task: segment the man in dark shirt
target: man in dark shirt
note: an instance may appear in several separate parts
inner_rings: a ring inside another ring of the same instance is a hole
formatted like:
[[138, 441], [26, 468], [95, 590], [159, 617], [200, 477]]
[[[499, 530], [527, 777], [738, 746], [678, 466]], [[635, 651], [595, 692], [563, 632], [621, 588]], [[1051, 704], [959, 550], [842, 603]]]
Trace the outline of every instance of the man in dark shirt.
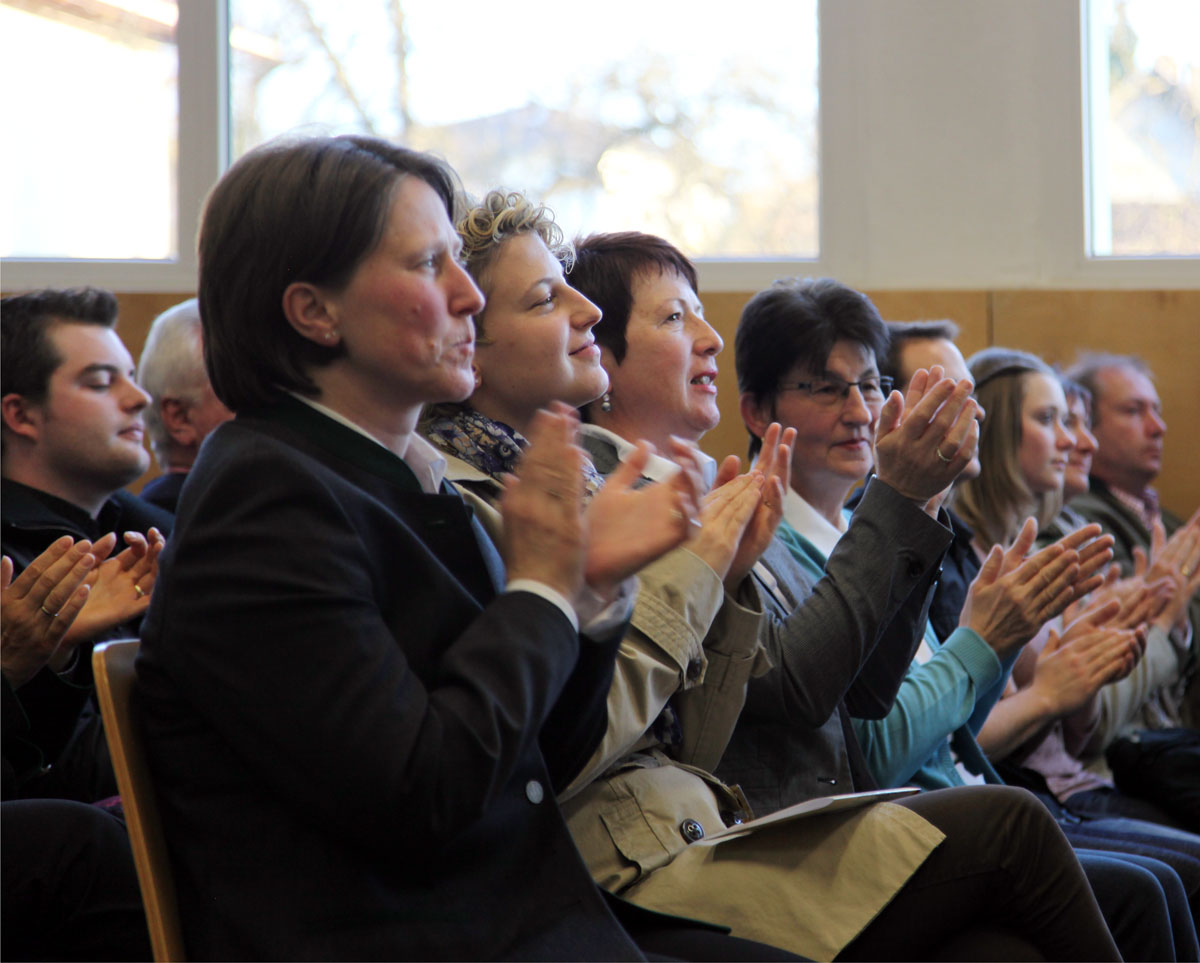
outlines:
[[[64, 291], [44, 290], [0, 301], [2, 364], [0, 391], [2, 461], [0, 489], [0, 543], [18, 573], [60, 536], [94, 540], [110, 532], [134, 532], [135, 554], [145, 546], [145, 537], [154, 529], [166, 535], [172, 516], [120, 490], [144, 471], [149, 457], [142, 444], [142, 412], [149, 399], [133, 380], [133, 361], [115, 330], [117, 303], [113, 294], [93, 288]], [[90, 644], [100, 638], [134, 634], [153, 581], [153, 569], [111, 564], [97, 576], [90, 598], [49, 663], [18, 687], [4, 676], [4, 797], [52, 796], [90, 801], [115, 791], [96, 713], [91, 701]]]

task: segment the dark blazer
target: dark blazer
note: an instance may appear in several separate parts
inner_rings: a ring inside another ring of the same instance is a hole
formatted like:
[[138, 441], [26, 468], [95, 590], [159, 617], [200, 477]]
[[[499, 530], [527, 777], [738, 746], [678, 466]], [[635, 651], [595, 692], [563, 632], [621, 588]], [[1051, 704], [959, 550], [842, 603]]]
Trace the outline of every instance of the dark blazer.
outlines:
[[[583, 643], [558, 608], [530, 592], [495, 594], [503, 569], [468, 507], [452, 491], [425, 495], [401, 459], [291, 398], [274, 409], [226, 423], [209, 438], [191, 474], [143, 631], [137, 691], [175, 872], [188, 954], [196, 959], [330, 959], [637, 958], [639, 952], [616, 922], [575, 850], [552, 793], [599, 736], [616, 642]], [[561, 714], [554, 732], [541, 731], [561, 692], [571, 688], [574, 712]]]
[[[80, 644], [70, 670], [60, 674], [46, 667], [20, 689], [13, 689], [5, 678], [1, 683], [3, 761], [0, 768], [3, 799], [51, 797], [90, 802], [117, 793], [98, 710], [92, 701], [91, 643]], [[19, 574], [47, 547], [64, 534], [93, 540], [110, 532], [145, 531], [156, 526], [165, 536], [170, 533], [174, 517], [122, 490], [108, 499], [96, 517], [68, 501], [6, 478], [0, 484], [0, 549], [14, 561], [15, 573]], [[94, 641], [125, 637], [137, 633], [138, 621], [113, 628]]]
[[141, 498], [152, 505], [173, 513], [176, 509], [183, 486], [187, 478], [187, 472], [165, 472], [146, 484], [140, 493]]

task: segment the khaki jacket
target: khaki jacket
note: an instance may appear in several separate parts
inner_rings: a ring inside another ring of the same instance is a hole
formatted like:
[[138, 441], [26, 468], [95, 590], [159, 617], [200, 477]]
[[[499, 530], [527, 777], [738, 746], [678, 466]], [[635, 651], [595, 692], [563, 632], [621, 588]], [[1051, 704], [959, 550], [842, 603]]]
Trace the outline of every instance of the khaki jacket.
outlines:
[[[734, 934], [779, 946], [814, 959], [831, 959], [860, 932], [893, 897], [944, 836], [908, 809], [884, 803], [846, 813], [809, 817], [711, 841], [707, 837], [753, 816], [743, 794], [694, 762], [716, 764], [741, 710], [747, 681], [770, 666], [759, 640], [759, 617], [723, 593], [715, 573], [687, 550], [676, 550], [641, 573], [633, 623], [621, 645], [609, 709], [609, 732], [601, 752], [559, 799], [572, 835], [596, 881], [608, 890], [647, 908], [729, 925]], [[650, 736], [651, 724], [670, 699], [679, 714], [684, 741], [670, 754]], [[633, 737], [632, 750], [593, 777], [604, 755]]]

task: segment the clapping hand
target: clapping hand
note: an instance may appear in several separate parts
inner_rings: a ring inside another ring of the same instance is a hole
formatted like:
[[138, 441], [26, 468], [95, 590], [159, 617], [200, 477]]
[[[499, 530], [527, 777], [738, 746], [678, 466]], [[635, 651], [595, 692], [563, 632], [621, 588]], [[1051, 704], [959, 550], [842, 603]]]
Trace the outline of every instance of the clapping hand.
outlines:
[[586, 544], [583, 511], [584, 480], [582, 470], [585, 453], [575, 442], [579, 419], [574, 409], [556, 401], [549, 410], [537, 411], [527, 435], [530, 443], [514, 476], [508, 476], [500, 504], [505, 529], [502, 548], [509, 579], [532, 579], [549, 586], [574, 604], [582, 587]]
[[[92, 544], [86, 540], [76, 541], [69, 535], [57, 539], [13, 581], [13, 561], [5, 555], [0, 563], [0, 632], [3, 674], [14, 690], [28, 682], [58, 654], [65, 634], [84, 606], [89, 594], [86, 578], [98, 561], [91, 552]], [[67, 646], [67, 657], [73, 650], [73, 646]]]
[[1086, 706], [1102, 686], [1127, 676], [1144, 650], [1144, 629], [1122, 628], [1114, 624], [1121, 607], [1115, 599], [1098, 605], [1092, 606], [1081, 616], [1072, 621], [1061, 635], [1050, 629], [1047, 644], [1039, 654], [1034, 669], [1032, 688], [1044, 701], [1052, 716], [1062, 718]]
[[1099, 572], [1112, 556], [1112, 536], [1102, 536], [1099, 525], [1087, 525], [1027, 558], [1036, 537], [1036, 522], [1029, 518], [1011, 547], [993, 546], [979, 574], [970, 586], [959, 624], [973, 629], [1003, 658], [1030, 640], [1046, 621], [1060, 614], [1072, 600], [1099, 586], [1104, 578]]
[[111, 533], [93, 543], [92, 552], [99, 564], [87, 577], [90, 590], [85, 604], [65, 636], [66, 642], [73, 646], [96, 637], [102, 633], [143, 614], [148, 606], [158, 570], [158, 559], [166, 541], [157, 528], [151, 528], [145, 536], [136, 532], [125, 532], [124, 539], [127, 547], [114, 557], [109, 557], [118, 542], [115, 533]]
[[695, 446], [675, 438], [669, 453], [680, 469], [665, 481], [638, 487], [639, 480], [654, 450], [648, 442], [642, 441], [607, 479], [604, 485], [590, 501], [585, 514], [588, 541], [585, 581], [605, 598], [624, 580], [654, 560], [683, 543], [700, 523], [698, 517], [705, 486]]
[[761, 447], [752, 470], [761, 473], [763, 480], [759, 502], [744, 529], [725, 579], [726, 586], [732, 591], [751, 570], [774, 536], [783, 517], [783, 499], [790, 486], [791, 453], [796, 437], [796, 429], [791, 427], [784, 430], [779, 423], [775, 422], [768, 426], [763, 438]]
[[930, 370], [920, 369], [911, 378], [906, 397], [896, 390], [891, 393], [880, 414], [875, 441], [877, 476], [891, 487], [928, 510], [931, 502], [947, 489], [975, 455], [979, 436], [978, 418], [982, 416], [982, 410], [971, 396], [973, 385], [965, 379], [957, 383], [942, 377], [943, 369], [935, 365]]
[[1156, 520], [1152, 530], [1151, 553], [1148, 558], [1140, 548], [1135, 548], [1135, 574], [1140, 574], [1146, 583], [1165, 582], [1171, 587], [1168, 600], [1154, 622], [1166, 631], [1184, 619], [1187, 607], [1200, 589], [1200, 509], [1167, 540], [1161, 520]]

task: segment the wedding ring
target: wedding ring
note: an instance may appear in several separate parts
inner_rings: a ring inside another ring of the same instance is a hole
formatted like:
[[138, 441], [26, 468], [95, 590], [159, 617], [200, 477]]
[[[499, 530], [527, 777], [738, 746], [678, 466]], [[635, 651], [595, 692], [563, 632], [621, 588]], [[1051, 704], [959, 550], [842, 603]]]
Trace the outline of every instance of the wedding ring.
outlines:
[[940, 450], [940, 446], [935, 448], [935, 452], [937, 456], [942, 462], [946, 463], [950, 463], [953, 459], [947, 457], [942, 454]]
[[672, 519], [677, 523], [681, 523], [685, 520], [685, 516], [683, 512], [675, 508], [672, 513]]
[[1193, 570], [1188, 568], [1187, 566], [1183, 566], [1181, 569], [1182, 574], [1185, 579], [1191, 577]]
[[147, 593], [136, 583], [133, 586], [134, 591], [136, 592], [139, 599], [145, 597]]
[[44, 604], [39, 606], [40, 610], [46, 615], [52, 618], [58, 618], [59, 613], [55, 612], [51, 612], [47, 610]]

